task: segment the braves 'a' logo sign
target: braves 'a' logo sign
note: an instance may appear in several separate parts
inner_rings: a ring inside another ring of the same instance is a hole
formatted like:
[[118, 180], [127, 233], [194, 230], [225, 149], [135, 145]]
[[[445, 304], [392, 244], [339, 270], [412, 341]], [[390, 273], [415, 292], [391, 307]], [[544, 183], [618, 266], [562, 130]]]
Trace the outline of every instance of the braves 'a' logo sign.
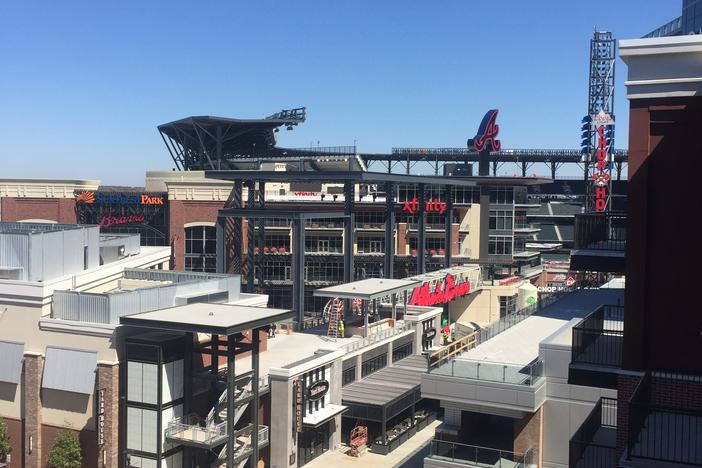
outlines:
[[477, 134], [473, 139], [468, 141], [468, 145], [479, 152], [485, 149], [489, 151], [500, 151], [501, 147], [501, 141], [497, 139], [499, 132], [499, 125], [496, 124], [496, 120], [499, 110], [493, 109], [487, 112], [483, 118]]

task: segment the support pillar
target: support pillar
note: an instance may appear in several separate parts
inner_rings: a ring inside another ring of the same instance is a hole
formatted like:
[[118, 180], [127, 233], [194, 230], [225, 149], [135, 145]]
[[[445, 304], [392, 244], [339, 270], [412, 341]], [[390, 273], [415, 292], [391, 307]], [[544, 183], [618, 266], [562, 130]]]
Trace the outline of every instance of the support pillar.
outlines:
[[[257, 242], [259, 249], [256, 258], [256, 270], [259, 292], [263, 292], [265, 277], [263, 248], [265, 241], [265, 221], [262, 217], [257, 220], [258, 233]], [[265, 208], [265, 181], [258, 180], [257, 195], [258, 208], [261, 209]]]
[[227, 250], [225, 234], [225, 218], [218, 215], [216, 222], [216, 271], [221, 274], [226, 272], [226, 254]]
[[218, 372], [219, 348], [219, 335], [212, 335], [211, 338], [210, 352], [211, 358], [210, 370], [213, 379], [211, 385], [211, 391], [212, 399], [216, 402], [219, 395], [217, 395], [217, 387], [216, 383]]
[[[344, 212], [346, 216], [344, 220], [344, 241], [343, 245], [344, 253], [344, 282], [347, 283], [354, 281], [355, 277], [354, 256], [354, 240], [353, 236], [355, 223], [355, 218], [354, 211], [355, 203], [354, 199], [355, 193], [355, 186], [353, 182], [348, 181], [344, 183]], [[348, 299], [344, 301], [344, 316], [352, 311], [352, 301]]]
[[[231, 259], [232, 269], [232, 273], [237, 274], [242, 274], [242, 257], [241, 253], [242, 243], [242, 218], [231, 218], [232, 233], [231, 236], [231, 243], [227, 243], [227, 248], [228, 252], [227, 257]], [[242, 208], [242, 181], [238, 180], [235, 181], [227, 208]]]
[[488, 149], [484, 149], [478, 153], [479, 166], [478, 171], [478, 176], [489, 176], [489, 156], [490, 154]]
[[[255, 222], [254, 218], [247, 218], [247, 269], [248, 267], [247, 276], [247, 292], [254, 293], [254, 270], [255, 272], [254, 259], [255, 228], [254, 227]], [[255, 181], [247, 181], [247, 208], [254, 208], [255, 185]]]
[[445, 251], [444, 258], [444, 267], [448, 269], [451, 265], [453, 241], [452, 237], [453, 231], [453, 212], [454, 214], [453, 205], [453, 190], [451, 186], [445, 186], [444, 191], [444, 202], [446, 203], [445, 220], [445, 243], [444, 247]]
[[100, 361], [97, 368], [98, 392], [98, 401], [102, 398], [102, 408], [98, 407], [98, 412], [103, 410], [104, 421], [102, 446], [100, 446], [100, 440], [98, 435], [98, 443], [97, 464], [98, 468], [117, 468], [119, 464], [118, 460], [119, 454], [119, 363], [111, 362]]
[[235, 401], [235, 350], [236, 342], [235, 335], [231, 335], [227, 337], [227, 445], [226, 449], [227, 457], [227, 468], [234, 467], [235, 430], [234, 427], [236, 410]]
[[426, 267], [426, 243], [425, 239], [426, 229], [426, 203], [425, 184], [418, 184], [418, 219], [417, 250], [417, 263], [416, 274], [424, 274]]
[[293, 266], [292, 270], [293, 292], [293, 299], [292, 304], [296, 314], [296, 318], [298, 322], [298, 330], [302, 330], [304, 325], [304, 288], [305, 284], [304, 265], [305, 243], [305, 231], [304, 220], [300, 219], [293, 219]]
[[394, 276], [395, 236], [396, 220], [394, 205], [394, 199], [395, 185], [390, 182], [386, 182], [385, 185], [386, 200], [385, 215], [385, 224], [384, 269], [384, 277], [387, 278], [392, 279]]
[[254, 467], [258, 466], [259, 454], [259, 406], [260, 402], [259, 387], [259, 357], [260, 329], [256, 329], [251, 331], [252, 352], [251, 356], [252, 372], [252, 389], [253, 397], [251, 411], [251, 419], [253, 426], [253, 430], [251, 439], [253, 451], [249, 466]]
[[30, 352], [26, 352], [24, 356], [24, 367], [22, 391], [23, 391], [24, 411], [24, 466], [27, 468], [41, 468], [42, 450], [42, 439], [41, 435], [42, 419], [41, 385], [45, 356], [40, 353]]

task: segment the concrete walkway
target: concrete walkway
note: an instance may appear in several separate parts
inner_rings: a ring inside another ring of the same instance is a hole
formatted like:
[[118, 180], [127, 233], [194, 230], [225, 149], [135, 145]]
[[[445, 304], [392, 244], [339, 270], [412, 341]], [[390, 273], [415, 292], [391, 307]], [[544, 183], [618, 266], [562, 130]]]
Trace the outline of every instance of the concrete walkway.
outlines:
[[419, 451], [427, 452], [427, 446], [434, 436], [436, 428], [442, 421], [436, 420], [388, 455], [384, 456], [367, 451], [358, 458], [351, 457], [342, 452], [346, 450], [344, 446], [341, 451], [328, 451], [304, 466], [311, 468], [342, 468], [346, 467], [369, 468], [387, 468], [391, 467], [402, 468], [422, 468], [424, 455]]

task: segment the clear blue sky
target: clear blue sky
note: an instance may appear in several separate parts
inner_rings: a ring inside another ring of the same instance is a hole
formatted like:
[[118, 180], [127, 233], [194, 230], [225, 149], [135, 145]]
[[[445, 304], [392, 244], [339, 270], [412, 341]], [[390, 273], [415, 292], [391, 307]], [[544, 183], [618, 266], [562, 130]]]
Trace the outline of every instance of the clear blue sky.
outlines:
[[[171, 169], [172, 162], [156, 130], [156, 125], [191, 115], [259, 118], [289, 107], [308, 106], [308, 120], [292, 132], [279, 132], [281, 146], [358, 144], [360, 151], [389, 151], [394, 146], [464, 146], [488, 108], [500, 108], [501, 137], [505, 148], [577, 148], [579, 141], [579, 122], [586, 109], [589, 40], [594, 27], [612, 31], [616, 38], [637, 38], [680, 14], [681, 0], [617, 0], [597, 2], [555, 0], [329, 1], [83, 1], [25, 1], [2, 1], [0, 15], [0, 177], [63, 177], [100, 179], [106, 184], [143, 185], [145, 170]], [[624, 87], [626, 68], [620, 60], [617, 65], [616, 113], [618, 122], [617, 147], [626, 147], [628, 113]], [[546, 174], [545, 166], [534, 170]]]

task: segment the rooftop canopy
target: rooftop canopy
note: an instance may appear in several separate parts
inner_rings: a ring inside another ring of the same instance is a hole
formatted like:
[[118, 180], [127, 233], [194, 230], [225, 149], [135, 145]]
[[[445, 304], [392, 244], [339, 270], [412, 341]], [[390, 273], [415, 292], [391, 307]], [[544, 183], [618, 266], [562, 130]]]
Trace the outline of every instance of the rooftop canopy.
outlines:
[[355, 299], [368, 300], [379, 299], [389, 295], [412, 290], [423, 283], [418, 280], [394, 279], [370, 278], [314, 290], [314, 296], [319, 297], [331, 297], [343, 299]]
[[228, 336], [248, 330], [262, 327], [271, 323], [293, 318], [294, 312], [290, 310], [222, 304], [202, 303], [193, 303], [169, 308], [120, 317], [120, 324], [168, 331], [216, 334]]

